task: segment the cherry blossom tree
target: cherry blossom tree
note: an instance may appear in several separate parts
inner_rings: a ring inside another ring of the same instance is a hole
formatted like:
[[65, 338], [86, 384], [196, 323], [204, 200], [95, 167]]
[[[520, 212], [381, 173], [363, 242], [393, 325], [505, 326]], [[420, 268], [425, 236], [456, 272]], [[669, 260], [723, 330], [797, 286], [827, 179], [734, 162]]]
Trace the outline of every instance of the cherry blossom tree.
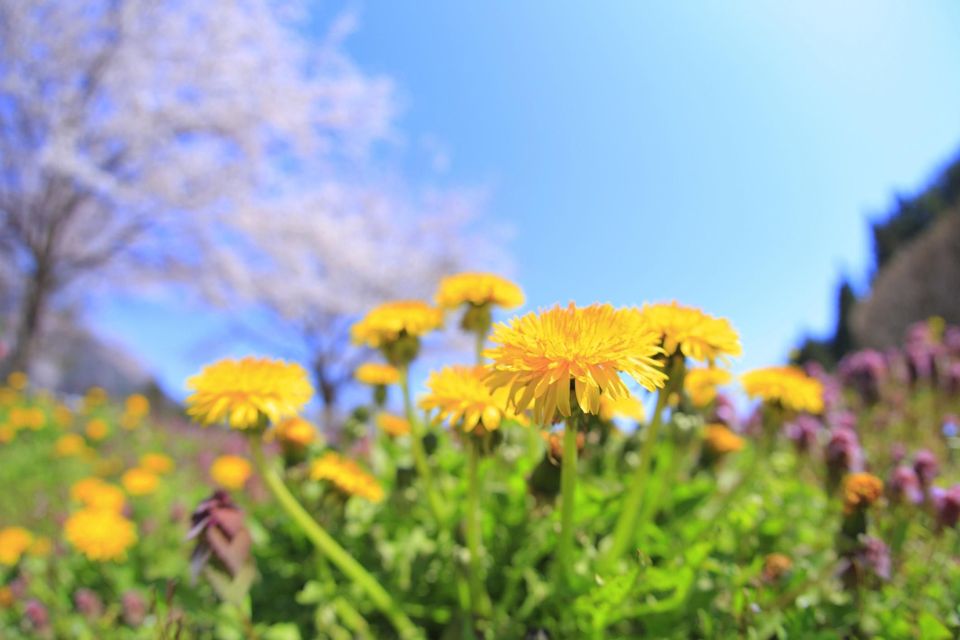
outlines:
[[185, 2], [144, 0], [0, 0], [0, 259], [6, 282], [3, 305], [12, 310], [13, 346], [7, 368], [28, 367], [48, 313], [68, 298], [93, 286], [144, 282], [144, 278], [194, 278], [219, 246], [245, 241], [229, 234], [253, 229], [233, 214], [256, 211], [261, 223], [284, 219], [275, 209], [277, 190], [289, 183], [291, 174], [319, 177], [335, 185], [338, 166], [361, 166], [374, 144], [390, 136], [395, 104], [390, 80], [363, 74], [343, 51], [343, 40], [352, 28], [350, 16], [337, 20], [322, 38], [304, 37], [305, 3], [262, 0]]

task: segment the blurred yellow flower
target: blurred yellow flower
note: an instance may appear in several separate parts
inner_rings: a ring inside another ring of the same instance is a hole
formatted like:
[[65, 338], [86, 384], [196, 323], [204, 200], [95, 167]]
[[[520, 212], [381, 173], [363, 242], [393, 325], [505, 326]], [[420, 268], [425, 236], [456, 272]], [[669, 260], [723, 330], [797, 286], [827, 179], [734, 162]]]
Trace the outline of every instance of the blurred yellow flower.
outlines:
[[615, 399], [604, 394], [600, 398], [600, 409], [599, 414], [602, 419], [609, 422], [616, 418], [624, 418], [636, 421], [642, 421], [645, 417], [645, 412], [641, 401], [632, 395], [629, 395]]
[[492, 304], [507, 309], [522, 306], [525, 300], [522, 290], [515, 284], [504, 278], [493, 274], [483, 273], [462, 273], [443, 278], [440, 283], [435, 301], [440, 308], [453, 309], [467, 303], [477, 306]]
[[714, 453], [719, 455], [740, 451], [745, 446], [745, 440], [723, 424], [716, 423], [707, 425], [704, 434], [704, 441], [707, 448]]
[[781, 366], [754, 370], [741, 376], [741, 382], [747, 395], [753, 398], [757, 398], [769, 403], [778, 403], [786, 409], [800, 412], [819, 413], [823, 411], [823, 387], [820, 381], [806, 375], [799, 367]]
[[19, 400], [19, 393], [8, 387], [5, 386], [0, 389], [0, 406], [10, 406]]
[[125, 399], [125, 412], [132, 416], [146, 416], [150, 410], [150, 403], [147, 397], [141, 394], [132, 394]]
[[302, 417], [296, 416], [281, 421], [277, 426], [275, 432], [277, 439], [284, 443], [286, 443], [300, 447], [305, 447], [314, 442], [317, 436], [317, 428], [311, 423]]
[[16, 430], [8, 423], [3, 423], [5, 424], [0, 424], [0, 444], [5, 444], [11, 442], [15, 438], [16, 434]]
[[643, 323], [635, 310], [614, 309], [610, 304], [596, 304], [580, 309], [571, 303], [567, 308], [558, 307], [512, 319], [509, 323], [495, 326], [491, 340], [496, 346], [486, 351], [485, 356], [492, 360], [492, 370], [488, 382], [492, 389], [505, 388], [517, 412], [523, 412], [533, 402], [534, 420], [540, 424], [553, 424], [557, 411], [563, 416], [571, 416], [571, 394], [584, 413], [599, 414], [601, 395], [608, 395], [613, 401], [631, 395], [619, 374], [625, 372], [644, 388], [651, 390], [663, 386], [666, 378], [656, 357], [661, 354], [660, 336]]
[[394, 414], [381, 412], [376, 416], [376, 423], [379, 429], [391, 436], [396, 437], [408, 435], [411, 428], [408, 420], [400, 416]]
[[468, 367], [464, 366], [450, 366], [430, 374], [426, 383], [428, 392], [419, 402], [420, 407], [427, 411], [438, 410], [438, 417], [452, 428], [458, 428], [471, 433], [479, 424], [484, 431], [492, 431], [498, 428], [503, 418], [515, 419], [514, 411], [508, 409], [507, 388], [502, 388], [492, 391], [486, 382], [491, 370], [483, 366]]
[[89, 412], [96, 408], [105, 404], [109, 398], [107, 393], [102, 387], [95, 386], [88, 389], [83, 400], [83, 407], [85, 412]]
[[58, 438], [54, 446], [54, 452], [57, 457], [71, 457], [83, 454], [86, 450], [87, 446], [85, 441], [79, 434], [69, 433]]
[[78, 481], [71, 486], [70, 491], [71, 498], [87, 507], [102, 510], [122, 511], [126, 501], [125, 495], [121, 489], [96, 477], [89, 477]]
[[18, 563], [22, 555], [29, 549], [35, 537], [27, 530], [21, 527], [14, 526], [0, 529], [0, 565], [12, 566]]
[[22, 391], [26, 389], [29, 383], [29, 379], [26, 373], [19, 371], [14, 371], [9, 374], [7, 378], [7, 383], [11, 389], [18, 391]]
[[883, 482], [877, 477], [867, 472], [861, 472], [848, 475], [845, 479], [843, 484], [844, 512], [849, 514], [859, 508], [865, 508], [878, 500], [883, 493]]
[[442, 326], [443, 316], [440, 310], [420, 301], [396, 301], [379, 305], [367, 313], [365, 317], [351, 327], [351, 335], [354, 342], [374, 348], [378, 348], [405, 335], [419, 337]]
[[250, 477], [252, 472], [252, 468], [249, 462], [245, 458], [234, 455], [221, 455], [214, 460], [209, 470], [210, 476], [215, 483], [227, 489], [236, 490], [242, 489]]
[[115, 511], [88, 507], [80, 510], [70, 516], [64, 524], [64, 535], [67, 541], [89, 559], [95, 561], [125, 560], [127, 550], [137, 542], [136, 530], [133, 523]]
[[310, 475], [312, 479], [330, 481], [334, 486], [345, 494], [358, 496], [374, 502], [380, 502], [384, 496], [383, 490], [378, 481], [352, 461], [344, 458], [333, 452], [329, 452], [312, 463]]
[[137, 467], [127, 470], [121, 477], [121, 484], [129, 495], [134, 496], [138, 496], [149, 495], [155, 492], [159, 484], [159, 477], [153, 472], [142, 468]]
[[145, 469], [157, 474], [163, 475], [172, 471], [174, 467], [174, 462], [169, 456], [159, 453], [145, 453], [140, 458], [140, 466]]
[[109, 426], [105, 420], [100, 418], [95, 418], [88, 421], [85, 427], [85, 433], [90, 440], [96, 441], [100, 441], [106, 438], [109, 433]]
[[704, 407], [711, 403], [717, 396], [717, 387], [728, 384], [732, 381], [732, 375], [728, 370], [708, 367], [706, 368], [692, 368], [687, 371], [684, 378], [684, 389], [693, 404], [698, 407]]
[[391, 385], [399, 383], [399, 373], [396, 368], [388, 364], [372, 363], [365, 363], [358, 366], [354, 374], [355, 379], [360, 383], [373, 386], [381, 385], [382, 386]]
[[4, 585], [0, 587], [0, 609], [6, 609], [11, 607], [15, 601], [15, 597], [13, 591], [9, 586]]
[[314, 393], [305, 370], [300, 365], [272, 359], [247, 357], [239, 360], [225, 359], [206, 367], [198, 374], [188, 379], [186, 386], [194, 392], [187, 398], [187, 414], [204, 425], [227, 421], [230, 427], [242, 430], [254, 428], [261, 424], [262, 416], [274, 423], [286, 417], [297, 415]]
[[741, 355], [742, 349], [737, 333], [726, 319], [714, 317], [698, 309], [681, 305], [676, 302], [645, 305], [639, 312], [644, 319], [661, 337], [663, 348], [668, 356], [678, 352], [687, 358], [712, 363], [717, 359]]
[[38, 430], [44, 427], [46, 423], [46, 415], [41, 408], [33, 407], [16, 407], [10, 411], [8, 419], [11, 426], [15, 429], [25, 429]]

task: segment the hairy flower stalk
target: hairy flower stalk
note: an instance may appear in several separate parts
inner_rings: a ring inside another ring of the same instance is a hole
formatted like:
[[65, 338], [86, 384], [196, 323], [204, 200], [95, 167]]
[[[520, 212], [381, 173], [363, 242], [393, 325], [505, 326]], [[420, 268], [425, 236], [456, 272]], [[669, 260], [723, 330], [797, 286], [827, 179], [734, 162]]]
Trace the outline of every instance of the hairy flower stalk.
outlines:
[[421, 638], [422, 634], [413, 623], [400, 609], [389, 594], [374, 576], [369, 573], [363, 566], [317, 523], [295, 498], [275, 471], [266, 462], [262, 448], [261, 438], [252, 434], [249, 440], [253, 459], [258, 472], [271, 493], [298, 527], [325, 557], [366, 593], [372, 602], [391, 622], [401, 638]]
[[557, 561], [569, 584], [572, 577], [572, 572], [574, 549], [574, 521], [578, 452], [577, 441], [578, 421], [575, 416], [569, 416], [565, 422], [563, 438], [563, 453], [561, 463], [561, 528], [558, 542]]
[[[627, 496], [624, 500], [614, 531], [613, 540], [603, 559], [602, 565], [605, 566], [621, 557], [626, 551], [635, 536], [641, 509], [641, 505], [654, 450], [663, 421], [663, 412], [674, 386], [672, 382], [674, 378], [672, 370], [665, 387], [658, 391], [656, 403], [639, 456], [639, 461], [631, 480]], [[682, 368], [682, 358], [679, 364]]]
[[435, 491], [432, 473], [423, 444], [424, 432], [423, 425], [416, 415], [412, 400], [409, 382], [409, 368], [403, 365], [400, 369], [400, 381], [406, 417], [410, 425], [410, 434], [411, 450], [418, 475], [432, 513], [438, 525], [443, 524], [445, 512]]

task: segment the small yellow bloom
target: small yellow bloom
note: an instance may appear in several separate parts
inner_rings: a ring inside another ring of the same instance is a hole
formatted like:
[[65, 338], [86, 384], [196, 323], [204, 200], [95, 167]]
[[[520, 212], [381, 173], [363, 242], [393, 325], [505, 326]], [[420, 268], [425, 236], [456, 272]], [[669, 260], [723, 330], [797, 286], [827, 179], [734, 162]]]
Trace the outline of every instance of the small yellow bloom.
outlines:
[[479, 425], [486, 431], [496, 430], [503, 419], [515, 419], [515, 413], [508, 408], [507, 388], [501, 388], [493, 392], [485, 382], [491, 371], [486, 367], [450, 366], [430, 374], [426, 384], [429, 392], [419, 401], [420, 407], [428, 411], [438, 410], [439, 418], [453, 428], [459, 428], [466, 432], [471, 432]]
[[706, 425], [704, 436], [704, 441], [707, 448], [714, 453], [721, 455], [739, 451], [744, 448], [745, 440], [721, 423]]
[[86, 450], [87, 446], [85, 441], [79, 434], [69, 433], [58, 438], [54, 446], [54, 452], [57, 457], [72, 457], [82, 455]]
[[140, 458], [140, 466], [145, 469], [157, 474], [162, 475], [169, 473], [174, 469], [174, 462], [169, 456], [159, 453], [145, 453]]
[[15, 600], [13, 590], [8, 586], [0, 586], [0, 610], [10, 608], [14, 604]]
[[134, 496], [138, 496], [149, 495], [155, 492], [159, 484], [159, 477], [151, 471], [137, 467], [128, 470], [121, 476], [121, 483], [129, 495]]
[[845, 479], [843, 487], [844, 503], [844, 512], [849, 514], [859, 508], [865, 508], [878, 500], [883, 493], [883, 482], [871, 473], [861, 472], [848, 475]]
[[251, 464], [243, 457], [232, 455], [223, 455], [216, 458], [213, 462], [210, 468], [210, 476], [215, 483], [227, 489], [236, 490], [242, 489], [250, 477], [252, 472]]
[[33, 535], [27, 530], [21, 527], [14, 526], [0, 529], [0, 565], [11, 566], [17, 564], [24, 553], [28, 550], [34, 539]]
[[639, 399], [631, 395], [614, 399], [606, 395], [601, 395], [600, 402], [600, 410], [599, 414], [602, 419], [607, 422], [611, 421], [615, 418], [621, 418], [630, 419], [636, 421], [642, 421], [645, 416], [645, 411], [643, 406]]
[[484, 353], [492, 362], [488, 384], [494, 389], [505, 388], [517, 413], [524, 412], [532, 403], [535, 422], [552, 425], [558, 411], [563, 416], [571, 416], [571, 395], [584, 413], [599, 414], [601, 394], [616, 400], [631, 395], [619, 374], [626, 373], [644, 388], [652, 390], [663, 386], [666, 379], [657, 356], [661, 355], [660, 336], [646, 325], [635, 310], [614, 309], [610, 304], [595, 304], [582, 309], [571, 304], [566, 308], [558, 307], [512, 319], [509, 323], [495, 325], [491, 340], [495, 346]]
[[278, 360], [248, 357], [240, 360], [225, 359], [204, 368], [201, 373], [188, 379], [187, 386], [194, 392], [187, 399], [187, 414], [205, 426], [226, 420], [232, 428], [243, 430], [258, 427], [263, 416], [275, 423], [286, 417], [297, 415], [314, 393], [305, 370], [299, 365]]
[[96, 477], [89, 477], [78, 481], [71, 486], [70, 491], [71, 498], [87, 507], [102, 510], [122, 511], [125, 505], [126, 499], [122, 490]]
[[277, 425], [275, 433], [277, 438], [282, 442], [300, 447], [304, 447], [308, 446], [315, 441], [317, 434], [317, 429], [313, 424], [301, 417], [297, 416], [288, 418]]
[[409, 421], [401, 416], [389, 413], [379, 413], [376, 418], [376, 423], [379, 429], [391, 436], [396, 437], [404, 436], [409, 434], [411, 429]]
[[807, 375], [798, 367], [782, 366], [754, 370], [743, 375], [740, 380], [747, 395], [771, 403], [778, 403], [786, 409], [817, 414], [823, 411], [823, 387], [820, 381]]
[[85, 428], [85, 432], [88, 438], [93, 441], [100, 441], [106, 438], [109, 433], [109, 426], [106, 421], [100, 418], [96, 418], [87, 422]]
[[684, 378], [684, 389], [693, 404], [697, 407], [704, 407], [710, 404], [717, 397], [717, 387], [728, 384], [732, 381], [732, 374], [727, 370], [709, 367], [711, 368], [692, 368], [687, 371]]
[[483, 273], [463, 273], [446, 277], [441, 280], [435, 301], [440, 308], [453, 309], [465, 304], [480, 306], [491, 304], [507, 309], [522, 306], [525, 300], [522, 290], [515, 284], [504, 278], [493, 274]]
[[644, 305], [640, 312], [646, 322], [660, 334], [664, 350], [668, 356], [678, 352], [687, 358], [712, 363], [717, 359], [741, 355], [742, 349], [737, 333], [726, 319], [714, 317], [698, 309], [681, 305], [676, 302]]
[[11, 442], [16, 436], [16, 431], [9, 423], [0, 424], [0, 444], [5, 444]]
[[443, 316], [440, 310], [420, 301], [396, 301], [380, 305], [368, 312], [366, 316], [351, 327], [351, 335], [354, 343], [361, 344], [374, 348], [379, 348], [405, 335], [415, 337], [419, 337], [442, 326]]
[[125, 559], [127, 550], [137, 542], [136, 530], [133, 523], [115, 511], [88, 507], [80, 510], [69, 517], [64, 525], [64, 534], [67, 541], [89, 559], [98, 562]]
[[352, 461], [344, 458], [333, 452], [329, 452], [313, 462], [311, 469], [311, 478], [315, 480], [323, 480], [332, 482], [336, 488], [346, 494], [362, 497], [373, 502], [380, 502], [384, 496], [383, 490], [378, 481]]
[[10, 411], [8, 419], [11, 426], [15, 429], [25, 429], [38, 430], [44, 427], [46, 423], [46, 414], [40, 409], [36, 407], [16, 407]]
[[132, 416], [144, 417], [150, 412], [150, 403], [147, 397], [141, 394], [132, 394], [125, 399], [125, 412]]
[[18, 391], [22, 391], [26, 389], [29, 383], [29, 379], [26, 373], [19, 371], [14, 371], [9, 374], [7, 378], [7, 383], [11, 389]]
[[83, 405], [84, 411], [88, 413], [93, 410], [103, 405], [108, 401], [109, 397], [106, 391], [100, 387], [96, 386], [89, 388], [84, 398]]
[[357, 367], [354, 374], [355, 379], [360, 383], [373, 386], [383, 386], [397, 384], [400, 379], [398, 370], [394, 367], [387, 364], [373, 363], [364, 363]]

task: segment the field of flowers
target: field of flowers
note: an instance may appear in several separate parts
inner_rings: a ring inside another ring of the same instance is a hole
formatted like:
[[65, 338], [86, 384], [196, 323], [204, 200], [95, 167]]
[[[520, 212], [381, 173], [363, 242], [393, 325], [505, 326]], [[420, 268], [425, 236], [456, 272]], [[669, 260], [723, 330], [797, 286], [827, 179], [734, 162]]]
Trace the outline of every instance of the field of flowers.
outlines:
[[[182, 415], [163, 415], [144, 395], [112, 400], [95, 388], [82, 398], [57, 398], [14, 372], [0, 394], [0, 638], [447, 638], [952, 638], [960, 634], [960, 486], [955, 461], [960, 438], [960, 329], [935, 320], [915, 326], [897, 351], [862, 351], [846, 358], [836, 373], [778, 365], [734, 377], [727, 369], [742, 348], [730, 322], [673, 302], [618, 309], [605, 304], [557, 307], [498, 322], [495, 316], [524, 303], [520, 288], [493, 275], [462, 274], [443, 281], [433, 306], [414, 300], [374, 308], [353, 327], [352, 339], [380, 356], [356, 370], [356, 379], [369, 387], [369, 403], [355, 408], [335, 434], [322, 433], [303, 417], [314, 393], [304, 368], [278, 360], [251, 358], [215, 362], [185, 382], [190, 392]], [[425, 340], [446, 321], [475, 337], [476, 359], [431, 372], [422, 388], [411, 390], [410, 374]]]

